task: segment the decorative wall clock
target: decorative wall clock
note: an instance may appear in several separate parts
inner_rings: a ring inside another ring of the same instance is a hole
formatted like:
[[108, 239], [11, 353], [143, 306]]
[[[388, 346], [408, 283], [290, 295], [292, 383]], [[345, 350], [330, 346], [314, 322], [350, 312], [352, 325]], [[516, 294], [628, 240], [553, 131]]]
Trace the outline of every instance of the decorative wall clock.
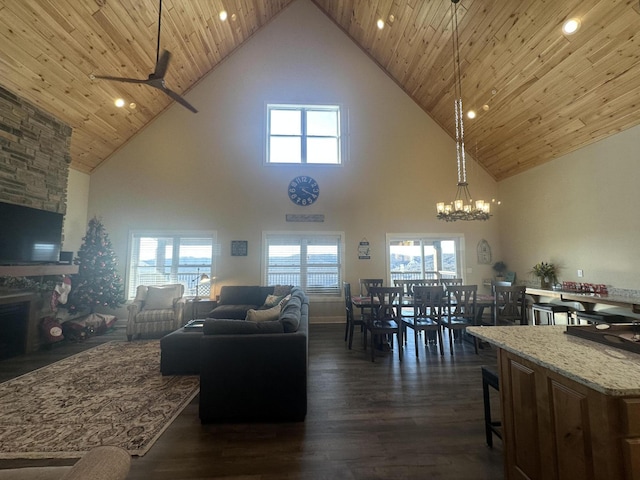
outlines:
[[288, 195], [291, 201], [297, 205], [306, 206], [310, 205], [316, 202], [319, 196], [319, 185], [312, 177], [306, 176], [298, 176], [291, 180], [288, 186]]

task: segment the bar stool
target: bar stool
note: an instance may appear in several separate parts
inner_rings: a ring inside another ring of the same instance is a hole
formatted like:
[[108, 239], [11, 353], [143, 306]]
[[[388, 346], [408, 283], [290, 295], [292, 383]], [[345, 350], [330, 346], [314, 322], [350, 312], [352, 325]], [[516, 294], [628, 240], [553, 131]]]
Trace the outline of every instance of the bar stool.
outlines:
[[498, 438], [502, 439], [501, 430], [500, 432], [501, 422], [491, 419], [491, 412], [489, 386], [490, 386], [499, 391], [499, 379], [497, 373], [488, 367], [482, 366], [482, 385], [483, 391], [484, 413], [485, 432], [486, 436], [486, 442], [489, 447], [493, 447], [493, 439], [492, 434], [495, 434]]
[[575, 310], [570, 307], [565, 305], [560, 305], [549, 303], [534, 303], [532, 306], [532, 316], [533, 324], [536, 325], [540, 324], [540, 314], [544, 312], [548, 325], [555, 325], [555, 315], [558, 313], [563, 313], [567, 314], [567, 324], [572, 323], [571, 319], [572, 313]]

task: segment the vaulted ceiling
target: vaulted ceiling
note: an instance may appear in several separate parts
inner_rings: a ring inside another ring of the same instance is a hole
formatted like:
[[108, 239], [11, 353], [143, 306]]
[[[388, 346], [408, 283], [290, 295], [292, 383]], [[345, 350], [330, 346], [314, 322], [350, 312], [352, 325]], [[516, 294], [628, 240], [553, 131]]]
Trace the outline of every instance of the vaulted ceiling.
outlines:
[[[496, 180], [507, 178], [640, 123], [640, 0], [461, 0], [458, 13], [464, 110], [477, 110], [477, 118], [464, 120], [467, 149]], [[158, 0], [0, 0], [0, 84], [72, 126], [71, 167], [88, 174], [173, 102], [162, 92], [144, 85], [119, 83], [95, 79], [91, 75], [108, 75], [146, 79], [155, 66], [158, 23]], [[454, 136], [451, 2], [447, 0], [311, 0], [443, 128]], [[166, 78], [167, 87], [182, 95], [295, 0], [163, 0], [161, 48], [171, 50], [172, 58]], [[561, 33], [562, 22], [573, 17], [581, 19], [581, 28], [572, 37]], [[133, 100], [121, 110], [115, 109], [113, 99], [120, 96]], [[224, 22], [218, 16], [223, 9], [229, 14]], [[385, 24], [381, 30], [375, 24], [380, 18]]]

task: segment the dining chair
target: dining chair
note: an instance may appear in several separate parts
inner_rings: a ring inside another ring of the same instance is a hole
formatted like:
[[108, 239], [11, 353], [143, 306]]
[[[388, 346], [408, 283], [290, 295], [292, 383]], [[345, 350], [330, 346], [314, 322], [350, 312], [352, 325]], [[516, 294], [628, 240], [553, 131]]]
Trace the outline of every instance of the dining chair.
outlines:
[[425, 331], [424, 340], [426, 346], [429, 342], [427, 332], [433, 332], [436, 334], [441, 356], [444, 354], [443, 347], [442, 330], [440, 321], [444, 296], [444, 288], [440, 285], [437, 286], [413, 286], [413, 316], [410, 317], [402, 316], [403, 334], [403, 338], [406, 344], [406, 327], [411, 328], [414, 332], [414, 340], [416, 357], [419, 357], [419, 343], [418, 339], [420, 331]]
[[515, 324], [526, 325], [526, 300], [525, 296], [526, 286], [503, 286], [495, 284], [493, 291], [494, 303], [494, 325], [511, 325]]
[[365, 328], [371, 336], [371, 360], [375, 363], [375, 341], [384, 337], [389, 337], [391, 344], [391, 349], [394, 349], [393, 338], [394, 333], [397, 336], [398, 354], [400, 362], [402, 360], [403, 352], [401, 308], [403, 291], [402, 287], [370, 287], [369, 291], [371, 299], [371, 304], [376, 306], [372, 307], [372, 315], [365, 319]]
[[369, 292], [370, 287], [382, 287], [385, 281], [381, 278], [363, 278], [359, 279], [360, 289], [360, 296], [370, 296], [370, 290]]
[[442, 285], [446, 288], [450, 286], [459, 286], [463, 285], [463, 279], [461, 278], [441, 278], [439, 281], [441, 285]]
[[359, 326], [362, 328], [364, 336], [363, 340], [366, 349], [366, 333], [364, 316], [360, 316], [360, 318], [356, 318], [354, 314], [353, 305], [351, 294], [351, 286], [349, 282], [344, 282], [343, 285], [345, 300], [346, 326], [345, 331], [345, 341], [348, 341], [348, 348], [351, 349], [352, 345], [354, 331], [354, 327]]
[[[462, 341], [462, 334], [467, 327], [476, 325], [476, 313], [477, 285], [451, 285], [446, 289], [447, 307], [447, 311], [442, 314], [440, 322], [442, 326], [448, 329], [449, 336], [450, 354], [454, 355], [453, 341], [454, 331], [458, 331], [461, 333], [460, 338]], [[477, 339], [473, 336], [475, 353], [478, 353]]]
[[414, 294], [413, 293], [412, 289], [414, 280], [402, 279], [394, 279], [394, 286], [397, 287], [402, 287], [403, 289], [403, 296], [411, 296]]

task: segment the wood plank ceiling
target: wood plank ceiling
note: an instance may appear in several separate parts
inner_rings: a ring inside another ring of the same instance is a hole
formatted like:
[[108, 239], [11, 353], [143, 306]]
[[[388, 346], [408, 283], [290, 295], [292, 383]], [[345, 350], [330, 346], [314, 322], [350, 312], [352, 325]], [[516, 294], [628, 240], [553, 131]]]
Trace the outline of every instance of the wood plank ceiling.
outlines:
[[[475, 120], [464, 120], [467, 150], [476, 158], [496, 180], [502, 180], [640, 123], [640, 0], [460, 0], [459, 21], [463, 105], [478, 112]], [[88, 174], [172, 103], [170, 98], [151, 87], [90, 79], [90, 75], [111, 75], [144, 79], [154, 70], [158, 23], [158, 1], [149, 0], [0, 0], [0, 85], [72, 126], [71, 167]], [[451, 6], [450, 0], [310, 0], [333, 21], [445, 130], [454, 135]], [[163, 0], [161, 46], [174, 54], [166, 78], [167, 86], [182, 95], [294, 0]], [[560, 31], [564, 19], [579, 17], [583, 25], [574, 36], [566, 36]], [[136, 107], [125, 106], [126, 115], [112, 105], [118, 95], [135, 100]], [[221, 21], [218, 15], [223, 9], [229, 13], [226, 21]], [[376, 28], [377, 19], [385, 20], [384, 29]]]

